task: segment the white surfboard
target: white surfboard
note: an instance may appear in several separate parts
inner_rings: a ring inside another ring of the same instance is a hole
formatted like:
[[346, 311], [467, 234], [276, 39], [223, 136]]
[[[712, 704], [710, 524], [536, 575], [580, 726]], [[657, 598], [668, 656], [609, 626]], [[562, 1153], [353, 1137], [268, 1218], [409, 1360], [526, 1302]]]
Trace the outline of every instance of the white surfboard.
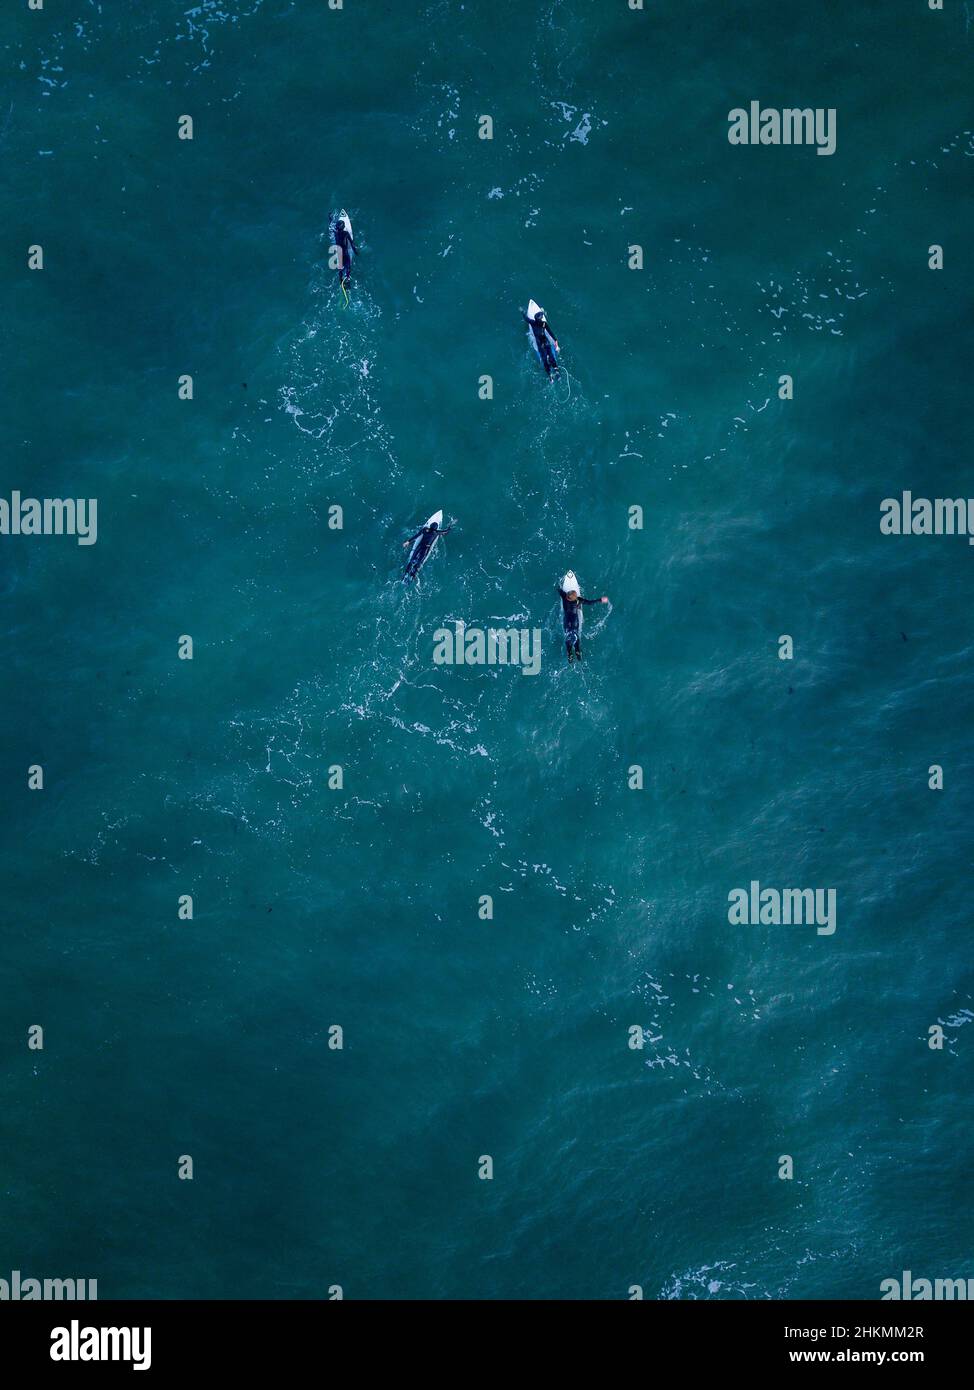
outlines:
[[[351, 218], [343, 207], [340, 212], [333, 217], [330, 228], [331, 244], [336, 245], [337, 222], [343, 219], [350, 239], [354, 240]], [[348, 252], [348, 266], [340, 270], [340, 277], [345, 278], [346, 272], [350, 273], [355, 254], [350, 246]]]
[[561, 588], [563, 592], [568, 593], [573, 591], [579, 593], [581, 592], [579, 583], [573, 571], [569, 570], [564, 576], [561, 582]]
[[[422, 531], [413, 542], [407, 560], [406, 572], [404, 576], [404, 583], [414, 577], [418, 570], [412, 571], [410, 567], [415, 556], [424, 539]], [[427, 521], [424, 525], [426, 529], [435, 523], [438, 529], [443, 527], [443, 511], [438, 509]], [[419, 566], [420, 569], [428, 556], [429, 550]]]
[[[530, 342], [540, 362], [550, 377], [553, 373], [548, 370], [533, 329], [529, 325], [527, 331]], [[550, 332], [545, 321], [545, 332], [554, 362], [553, 370], [558, 368], [558, 355]], [[538, 312], [544, 313], [543, 307], [531, 298], [528, 303], [527, 314], [532, 321]]]

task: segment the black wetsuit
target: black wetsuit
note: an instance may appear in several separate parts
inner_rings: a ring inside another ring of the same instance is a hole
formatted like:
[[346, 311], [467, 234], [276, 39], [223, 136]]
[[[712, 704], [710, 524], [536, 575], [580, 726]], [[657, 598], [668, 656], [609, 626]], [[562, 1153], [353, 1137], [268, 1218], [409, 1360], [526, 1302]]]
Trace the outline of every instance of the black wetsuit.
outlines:
[[539, 323], [522, 310], [522, 316], [531, 329], [544, 367], [549, 377], [560, 370], [553, 346], [555, 337], [546, 319]]
[[359, 250], [346, 227], [341, 228], [336, 224], [333, 243], [342, 251], [342, 265], [339, 272], [341, 281], [346, 281], [350, 279], [352, 262], [351, 253], [359, 254]]
[[435, 522], [432, 526], [423, 526], [407, 540], [407, 544], [413, 542], [422, 537], [419, 544], [409, 558], [403, 578], [403, 583], [408, 583], [410, 579], [415, 577], [436, 541], [441, 536], [446, 534], [452, 529], [452, 525], [441, 530]]
[[584, 598], [580, 594], [578, 599], [573, 601], [568, 598], [567, 593], [557, 586], [563, 604], [563, 622], [566, 641], [566, 652], [570, 661], [573, 657], [582, 658], [579, 636], [581, 621], [580, 604], [597, 604], [601, 600]]

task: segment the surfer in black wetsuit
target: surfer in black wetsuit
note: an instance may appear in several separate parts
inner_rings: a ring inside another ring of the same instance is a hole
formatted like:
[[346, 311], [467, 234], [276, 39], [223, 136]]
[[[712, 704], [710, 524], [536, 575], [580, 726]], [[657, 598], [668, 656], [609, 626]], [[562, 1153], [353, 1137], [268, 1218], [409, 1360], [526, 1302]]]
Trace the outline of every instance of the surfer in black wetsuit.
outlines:
[[342, 251], [342, 265], [340, 269], [340, 282], [348, 284], [351, 274], [351, 251], [358, 256], [359, 250], [348, 229], [344, 219], [339, 218], [335, 225], [335, 245]]
[[563, 620], [566, 643], [566, 651], [569, 663], [574, 658], [580, 660], [582, 656], [579, 635], [581, 620], [581, 604], [609, 603], [608, 597], [604, 596], [599, 599], [584, 598], [575, 590], [566, 591], [557, 585], [563, 607]]
[[404, 583], [415, 577], [438, 538], [448, 533], [453, 529], [453, 522], [448, 527], [441, 529], [435, 521], [431, 524], [423, 526], [412, 536], [403, 542], [403, 546], [407, 547], [417, 540], [420, 542], [415, 551], [410, 557], [403, 578]]
[[556, 351], [559, 347], [558, 342], [550, 328], [543, 311], [538, 311], [532, 319], [526, 312], [522, 311], [522, 316], [531, 329], [544, 367], [549, 378], [560, 370], [558, 362], [552, 349], [552, 341]]

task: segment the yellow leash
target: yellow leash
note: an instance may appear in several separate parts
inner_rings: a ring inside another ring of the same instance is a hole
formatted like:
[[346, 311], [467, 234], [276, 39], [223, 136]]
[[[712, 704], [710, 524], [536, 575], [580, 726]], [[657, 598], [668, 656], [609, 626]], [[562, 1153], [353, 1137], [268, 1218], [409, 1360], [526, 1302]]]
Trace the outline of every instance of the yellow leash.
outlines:
[[349, 307], [349, 297], [345, 281], [343, 278], [340, 282], [344, 298], [344, 306], [345, 308]]

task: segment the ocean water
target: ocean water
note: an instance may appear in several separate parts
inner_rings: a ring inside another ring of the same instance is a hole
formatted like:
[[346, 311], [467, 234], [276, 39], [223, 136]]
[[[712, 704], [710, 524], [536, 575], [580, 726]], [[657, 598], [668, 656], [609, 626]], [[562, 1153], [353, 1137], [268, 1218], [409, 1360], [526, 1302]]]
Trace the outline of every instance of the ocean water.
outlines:
[[[191, 6], [73, 2], [6, 9], [2, 23], [3, 495], [98, 498], [98, 538], [0, 536], [4, 932], [0, 963], [4, 1145], [0, 1273], [97, 1278], [101, 1298], [328, 1298], [628, 1298], [877, 1298], [884, 1277], [974, 1277], [970, 1197], [974, 997], [970, 937], [974, 558], [964, 536], [881, 536], [882, 499], [971, 495], [971, 6], [651, 0], [637, 13], [620, 0], [344, 0], [210, 0]], [[727, 112], [750, 103], [837, 109], [837, 151], [729, 145]], [[454, 622], [542, 629], [541, 672], [432, 663], [435, 630]], [[729, 924], [727, 894], [750, 884], [836, 890], [837, 928]], [[555, 583], [569, 565], [609, 607], [589, 610], [582, 666], [565, 664]], [[456, 523], [411, 590], [400, 585], [403, 538], [440, 506]], [[329, 213], [346, 205], [362, 248], [347, 309], [327, 261]], [[547, 306], [567, 374], [548, 388], [518, 316], [530, 295]]]

